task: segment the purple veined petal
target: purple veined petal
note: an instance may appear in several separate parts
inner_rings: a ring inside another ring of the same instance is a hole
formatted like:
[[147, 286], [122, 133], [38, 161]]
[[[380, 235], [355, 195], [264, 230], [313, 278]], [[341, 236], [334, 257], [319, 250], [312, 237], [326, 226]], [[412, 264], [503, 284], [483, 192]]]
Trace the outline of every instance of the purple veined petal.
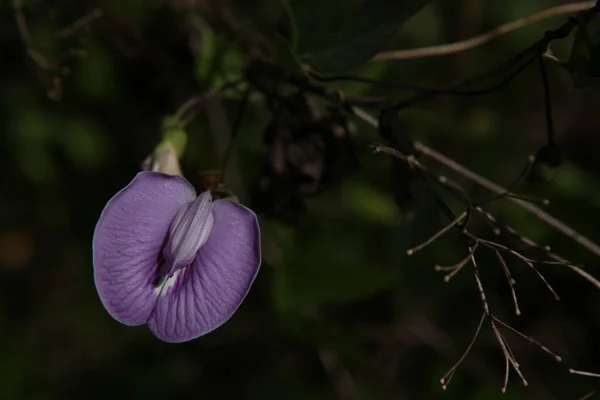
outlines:
[[214, 218], [212, 212], [212, 196], [210, 191], [205, 191], [198, 196], [193, 202], [182, 207], [176, 215], [171, 224], [169, 230], [169, 236], [168, 241], [163, 251], [164, 257], [169, 266], [169, 276], [177, 269], [190, 264], [194, 259], [198, 251], [207, 241], [212, 229], [214, 222]]
[[113, 318], [126, 325], [140, 325], [146, 323], [156, 303], [158, 292], [154, 284], [161, 259], [161, 250], [166, 240], [170, 224], [180, 208], [185, 204], [192, 202], [195, 197], [194, 188], [182, 177], [153, 172], [139, 172], [131, 183], [109, 200], [102, 213], [95, 229], [93, 241], [93, 258], [95, 283], [102, 303]]
[[241, 205], [230, 200], [221, 199], [213, 202], [214, 225], [206, 243], [200, 248], [192, 264], [177, 270], [173, 276], [166, 281], [155, 309], [148, 322], [150, 328], [157, 337], [168, 342], [181, 342], [197, 338], [217, 328], [228, 320], [241, 304], [249, 290], [259, 270], [261, 261], [260, 232], [256, 216], [252, 211]]

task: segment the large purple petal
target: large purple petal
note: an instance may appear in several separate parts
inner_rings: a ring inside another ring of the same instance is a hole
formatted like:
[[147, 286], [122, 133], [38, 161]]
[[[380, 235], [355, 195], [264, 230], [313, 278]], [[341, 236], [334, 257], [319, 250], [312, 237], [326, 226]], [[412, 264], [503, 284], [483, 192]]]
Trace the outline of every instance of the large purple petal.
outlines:
[[261, 261], [260, 233], [256, 215], [250, 210], [236, 202], [222, 199], [214, 202], [212, 208], [214, 219], [213, 228], [205, 244], [200, 249], [191, 265], [177, 270], [164, 286], [155, 310], [148, 323], [150, 328], [157, 337], [169, 342], [181, 342], [193, 339], [212, 331], [227, 321], [239, 307], [250, 288], [258, 272]]
[[155, 172], [142, 172], [137, 174], [130, 184], [115, 195], [106, 205], [95, 228], [93, 243], [93, 257], [95, 282], [101, 301], [109, 313], [118, 321], [127, 325], [138, 325], [146, 323], [155, 305], [160, 290], [154, 284], [161, 257], [161, 249], [165, 241], [171, 221], [182, 206], [194, 200], [195, 196], [194, 188], [183, 178]]

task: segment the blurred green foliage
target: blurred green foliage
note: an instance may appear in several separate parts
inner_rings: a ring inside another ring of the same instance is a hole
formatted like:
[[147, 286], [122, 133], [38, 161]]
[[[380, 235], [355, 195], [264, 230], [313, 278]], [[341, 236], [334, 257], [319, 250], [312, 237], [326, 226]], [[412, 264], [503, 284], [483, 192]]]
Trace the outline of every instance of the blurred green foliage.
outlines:
[[[482, 310], [472, 275], [467, 269], [445, 284], [433, 265], [452, 265], [468, 253], [465, 240], [452, 231], [412, 258], [405, 252], [439, 230], [446, 221], [422, 184], [414, 188], [415, 202], [400, 210], [395, 204], [388, 156], [372, 154], [369, 145], [382, 140], [372, 128], [354, 119], [354, 146], [361, 166], [307, 203], [307, 212], [294, 227], [261, 215], [265, 261], [255, 284], [243, 306], [227, 324], [203, 338], [179, 345], [162, 344], [144, 327], [131, 328], [120, 325], [105, 312], [95, 292], [90, 259], [93, 228], [107, 200], [130, 181], [163, 136], [163, 122], [191, 97], [239, 78], [257, 46], [272, 46], [290, 72], [297, 71], [303, 62], [324, 73], [345, 70], [367, 77], [434, 86], [487, 70], [565, 21], [562, 15], [518, 30], [472, 51], [442, 58], [366, 63], [379, 50], [417, 47], [467, 38], [505, 22], [556, 5], [552, 0], [519, 1], [464, 0], [460, 2], [304, 1], [139, 1], [88, 0], [79, 2], [23, 1], [23, 15], [31, 38], [28, 46], [11, 2], [0, 2], [0, 166], [0, 399], [213, 398], [278, 399], [577, 399], [600, 385], [594, 379], [569, 376], [567, 367], [600, 371], [600, 295], [591, 285], [561, 266], [543, 266], [543, 272], [563, 298], [557, 304], [532, 271], [515, 260], [510, 260], [524, 316], [513, 317], [509, 289], [493, 254], [481, 255], [480, 267], [491, 305], [506, 321], [564, 356], [564, 365], [554, 363], [535, 346], [508, 332], [506, 336], [530, 384], [525, 389], [512, 373], [507, 394], [500, 394], [505, 362], [489, 328], [485, 331], [445, 392], [438, 381], [468, 346]], [[545, 140], [541, 79], [533, 67], [500, 92], [477, 98], [441, 97], [400, 113], [408, 137], [425, 142], [486, 177], [505, 184], [517, 177], [528, 155], [536, 152]], [[567, 161], [540, 183], [523, 185], [522, 193], [550, 198], [549, 211], [595, 241], [600, 241], [599, 92], [575, 89], [567, 71], [549, 66], [559, 144]], [[264, 151], [263, 132], [270, 119], [264, 99], [252, 93], [233, 143], [233, 175], [241, 201], [248, 201], [247, 189], [260, 175], [259, 160]], [[220, 169], [222, 136], [214, 108], [204, 107], [186, 128], [188, 139], [182, 167], [188, 179], [200, 189], [200, 171]], [[541, 222], [503, 201], [491, 207], [505, 222], [600, 277], [597, 259]], [[326, 85], [353, 95], [405, 98], [406, 92], [354, 83]], [[234, 124], [247, 83], [225, 91], [220, 102], [230, 128]], [[62, 39], [55, 35], [94, 9], [104, 14]], [[424, 160], [432, 169], [459, 181], [475, 197], [488, 194], [434, 163]], [[573, 37], [553, 44], [553, 52], [562, 61], [570, 58]], [[589, 61], [597, 55], [596, 36], [584, 46]], [[30, 55], [33, 49], [57, 67], [45, 68]], [[485, 225], [473, 228], [489, 233]]]

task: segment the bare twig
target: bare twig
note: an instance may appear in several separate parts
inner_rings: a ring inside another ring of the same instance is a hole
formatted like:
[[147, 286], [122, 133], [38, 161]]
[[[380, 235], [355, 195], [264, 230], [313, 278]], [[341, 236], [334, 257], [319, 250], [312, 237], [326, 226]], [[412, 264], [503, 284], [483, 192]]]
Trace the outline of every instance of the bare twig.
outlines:
[[437, 265], [433, 268], [437, 271], [449, 271], [449, 273], [444, 276], [444, 281], [449, 282], [452, 277], [462, 270], [462, 268], [470, 262], [474, 257], [474, 255], [480, 243], [476, 242], [473, 246], [468, 255], [463, 259], [459, 262], [451, 266], [441, 266]]
[[520, 366], [508, 343], [500, 331], [497, 325], [498, 324], [516, 334], [522, 338], [536, 345], [549, 354], [557, 361], [561, 361], [561, 357], [556, 354], [536, 340], [531, 337], [526, 335], [500, 320], [490, 310], [486, 295], [479, 273], [479, 269], [474, 254], [475, 244], [469, 247], [471, 262], [473, 266], [474, 276], [483, 307], [483, 314], [472, 340], [463, 354], [450, 370], [441, 379], [442, 388], [446, 389], [455, 372], [460, 365], [472, 349], [480, 333], [485, 320], [489, 319], [491, 329], [502, 351], [505, 361], [505, 371], [502, 389], [502, 393], [506, 392], [511, 365], [526, 387], [528, 383], [520, 369]]
[[79, 19], [70, 25], [62, 29], [54, 35], [58, 39], [65, 39], [71, 36], [78, 31], [85, 28], [89, 26], [91, 22], [103, 16], [103, 11], [99, 9], [95, 9], [90, 12]]
[[502, 393], [505, 393], [507, 388], [510, 369], [509, 368], [509, 362], [523, 382], [524, 386], [528, 386], [528, 383], [520, 369], [519, 365], [515, 359], [506, 340], [498, 329], [493, 319], [490, 324], [491, 324], [492, 330], [497, 340], [505, 358], [506, 365], [505, 368], [505, 374], [504, 383], [501, 389]]
[[[451, 221], [423, 243], [408, 251], [409, 255], [421, 249], [435, 241], [451, 228], [457, 228], [469, 241], [469, 255], [452, 266], [435, 266], [436, 271], [449, 271], [444, 280], [448, 281], [469, 263], [473, 266], [474, 274], [484, 313], [481, 321], [470, 344], [454, 366], [441, 379], [442, 388], [446, 388], [458, 367], [469, 353], [481, 331], [481, 327], [486, 318], [489, 319], [491, 329], [505, 359], [505, 371], [502, 392], [506, 392], [511, 367], [522, 381], [524, 385], [528, 384], [516, 358], [498, 326], [499, 325], [515, 333], [524, 339], [538, 346], [542, 350], [549, 354], [557, 361], [561, 361], [561, 357], [557, 355], [533, 338], [517, 330], [497, 318], [491, 311], [480, 275], [475, 255], [478, 246], [482, 245], [494, 251], [502, 267], [509, 284], [517, 316], [521, 313], [519, 307], [514, 286], [515, 282], [501, 253], [506, 252], [513, 255], [533, 269], [558, 301], [558, 296], [542, 274], [536, 267], [535, 263], [553, 263], [564, 264], [562, 260], [558, 261], [539, 261], [533, 260], [514, 250], [504, 245], [477, 237], [468, 231], [469, 213], [465, 211], [456, 217], [448, 207], [432, 188], [430, 188], [443, 211]], [[432, 173], [412, 155], [406, 155], [395, 149], [381, 145], [374, 145], [374, 151], [386, 153], [405, 161], [410, 168], [417, 172], [428, 182], [434, 182], [446, 189], [466, 205], [468, 210], [474, 210], [482, 214], [497, 229], [502, 226], [492, 214], [484, 211], [480, 206], [474, 207], [463, 188], [443, 176], [437, 176]], [[535, 243], [530, 241], [527, 246], [539, 248]], [[504, 195], [511, 193], [505, 190]]]
[[[492, 250], [498, 249], [511, 253], [531, 267], [550, 290], [557, 300], [559, 297], [534, 264], [562, 265], [570, 269], [591, 283], [600, 290], [600, 281], [579, 267], [551, 252], [549, 246], [541, 246], [520, 234], [516, 230], [501, 223], [495, 217], [478, 206], [472, 207], [466, 202], [469, 207], [469, 211], [474, 210], [485, 216], [487, 222], [491, 223], [495, 234], [499, 234], [503, 231], [514, 237], [527, 246], [537, 249], [541, 251], [555, 261], [533, 260], [513, 250], [494, 242], [486, 241], [480, 239], [472, 235], [464, 228], [463, 233], [467, 235], [476, 242], [480, 241]], [[387, 146], [379, 145], [374, 145], [374, 152], [383, 152], [408, 162], [412, 168], [422, 173], [427, 174], [427, 169], [412, 156], [408, 157], [396, 150]], [[458, 225], [450, 223], [422, 245], [428, 245], [452, 227]], [[468, 212], [466, 211], [457, 217], [452, 217], [452, 221], [458, 221], [468, 216]], [[447, 188], [448, 180], [439, 178], [434, 180]], [[507, 197], [511, 201], [519, 200], [519, 204], [531, 205], [523, 200]], [[445, 280], [449, 279], [461, 270], [457, 269], [454, 273], [449, 274], [450, 276], [446, 276]], [[501, 193], [505, 195], [509, 192], [502, 187]], [[363, 112], [367, 118], [367, 122], [370, 115]], [[451, 193], [458, 195], [451, 187]], [[481, 179], [486, 179], [468, 171]], [[415, 250], [409, 250], [409, 256]], [[465, 202], [462, 195], [458, 197]], [[418, 246], [419, 249], [425, 246]], [[450, 163], [455, 163], [452, 159]], [[466, 223], [461, 224], [465, 227]]]
[[494, 250], [494, 254], [495, 253], [502, 267], [506, 277], [511, 293], [515, 309], [515, 313], [517, 316], [521, 315], [521, 311], [519, 307], [518, 300], [515, 289], [516, 280], [512, 276], [508, 267], [502, 255], [498, 250]]
[[174, 115], [174, 118], [182, 128], [186, 126], [196, 117], [202, 106], [206, 106], [207, 102], [218, 95], [220, 93], [232, 88], [234, 88], [242, 82], [241, 78], [236, 80], [224, 83], [219, 89], [211, 89], [203, 93], [198, 94], [190, 98], [178, 108]]
[[[594, 254], [600, 257], [600, 247], [589, 239], [582, 235], [566, 224], [532, 204], [522, 199], [507, 196], [507, 200], [519, 206], [554, 228]], [[507, 189], [476, 173], [464, 166], [431, 148], [419, 142], [415, 142], [414, 145], [417, 151], [441, 164], [477, 184], [499, 195], [507, 193]], [[357, 107], [352, 108], [355, 115], [374, 127], [378, 128], [378, 121], [374, 117]], [[384, 146], [379, 146], [376, 150], [380, 152], [391, 152], [388, 150], [384, 150]]]
[[[498, 199], [505, 197], [511, 197], [520, 198], [526, 201], [530, 200], [514, 194], [513, 191], [526, 179], [530, 172], [535, 162], [535, 156], [531, 155], [527, 159], [526, 165], [517, 179], [505, 189], [505, 192], [493, 195], [483, 200], [475, 202], [477, 204], [486, 204]], [[545, 201], [541, 202], [547, 205]], [[549, 201], [546, 202], [549, 204]]]
[[588, 400], [592, 398], [596, 393], [596, 390], [592, 390], [592, 391], [588, 393], [578, 400]]
[[[596, 255], [600, 257], [600, 247], [589, 239], [580, 234], [572, 228], [529, 202], [513, 197], [507, 197], [507, 200], [519, 206], [535, 216]], [[451, 169], [468, 179], [489, 190], [498, 194], [505, 193], [506, 189], [482, 176], [477, 174], [453, 160], [419, 142], [415, 142], [415, 148], [423, 154]]]
[[487, 43], [494, 39], [510, 32], [551, 17], [583, 11], [592, 8], [596, 2], [594, 1], [586, 1], [563, 5], [550, 8], [528, 17], [504, 24], [492, 30], [469, 39], [457, 42], [408, 50], [388, 51], [377, 54], [372, 61], [400, 60], [427, 57], [449, 55], [469, 50]]
[[18, 29], [22, 40], [26, 47], [27, 54], [29, 57], [40, 69], [50, 71], [55, 71], [57, 67], [56, 64], [44, 57], [39, 51], [37, 51], [33, 45], [30, 31], [23, 11], [22, 0], [13, 0], [12, 4]]
[[543, 89], [544, 97], [544, 104], [546, 124], [547, 138], [547, 146], [555, 146], [555, 136], [553, 120], [552, 115], [552, 107], [550, 91], [550, 85], [543, 55], [541, 52], [538, 56], [538, 61], [540, 69], [540, 74], [542, 78]]
[[[461, 96], [482, 96], [496, 91], [503, 88], [534, 62], [535, 58], [530, 55], [515, 68], [513, 70], [505, 68], [499, 71], [495, 70], [498, 75], [506, 74], [501, 80], [488, 87], [473, 89], [466, 89], [461, 87], [474, 83], [479, 80], [483, 81], [490, 77], [486, 74], [478, 79], [468, 79], [448, 86], [440, 87], [433, 87], [420, 85], [408, 84], [349, 75], [343, 75], [323, 76], [315, 74], [310, 74], [314, 79], [323, 82], [347, 81], [356, 82], [399, 90], [415, 92], [419, 92], [419, 96], [450, 95]], [[400, 107], [404, 109], [404, 104]]]
[[556, 262], [540, 261], [537, 263], [562, 265], [570, 269], [591, 283], [598, 289], [600, 289], [600, 281], [584, 270], [579, 266], [576, 265], [551, 252], [551, 249], [547, 246], [542, 246], [530, 239], [518, 233], [515, 229], [500, 222], [497, 218], [481, 209], [480, 207], [476, 207], [475, 210], [482, 214], [498, 229], [507, 233], [527, 246], [534, 248], [542, 252], [549, 258], [553, 259]]
[[600, 373], [594, 373], [586, 371], [571, 369], [569, 369], [569, 373], [579, 375], [591, 377], [600, 378]]
[[537, 346], [542, 350], [554, 358], [557, 362], [561, 362], [562, 358], [553, 352], [547, 347], [540, 343], [540, 342], [529, 336], [525, 335], [521, 332], [502, 321], [496, 317], [492, 316], [495, 322], [499, 323], [501, 325], [505, 328], [516, 334], [522, 338], [528, 341]]
[[480, 243], [484, 244], [490, 248], [499, 250], [507, 252], [513, 255], [524, 262], [528, 266], [534, 271], [554, 296], [557, 301], [561, 299], [553, 288], [548, 282], [545, 278], [535, 266], [534, 263], [535, 261], [531, 260], [515, 250], [508, 247], [495, 242], [490, 241], [482, 239], [478, 239]]
[[488, 315], [484, 312], [482, 316], [474, 334], [471, 341], [459, 359], [444, 376], [439, 380], [442, 385], [442, 389], [447, 389], [447, 386], [450, 382], [456, 371], [468, 355], [472, 349], [481, 331], [484, 322]]
[[457, 217], [447, 225], [440, 230], [424, 242], [417, 246], [407, 250], [407, 255], [412, 255], [416, 252], [424, 248], [433, 242], [445, 233], [456, 225], [460, 224], [466, 215], [466, 212]]

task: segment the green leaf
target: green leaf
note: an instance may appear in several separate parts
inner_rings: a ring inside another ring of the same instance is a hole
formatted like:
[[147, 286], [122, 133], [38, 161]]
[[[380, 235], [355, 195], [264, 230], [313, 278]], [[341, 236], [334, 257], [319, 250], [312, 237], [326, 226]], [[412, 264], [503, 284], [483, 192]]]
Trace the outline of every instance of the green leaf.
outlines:
[[288, 72], [302, 75], [306, 73], [296, 55], [296, 49], [298, 34], [295, 20], [288, 0], [281, 0], [281, 12], [279, 21], [276, 25], [275, 30], [263, 29], [263, 32], [270, 42], [281, 66]]
[[297, 44], [298, 36], [298, 32], [294, 16], [290, 5], [288, 0], [282, 0], [282, 13], [281, 18], [277, 25], [277, 31], [281, 36], [285, 40], [289, 43], [291, 48], [295, 48]]
[[280, 66], [284, 68], [287, 72], [303, 75], [307, 73], [302, 67], [300, 62], [297, 58], [294, 50], [290, 42], [285, 37], [278, 33], [274, 33], [270, 38], [270, 41], [275, 51], [279, 61]]
[[387, 48], [395, 37], [403, 24], [426, 4], [428, 0], [385, 1], [381, 0], [339, 0], [335, 1], [299, 0], [290, 0], [290, 5], [293, 12], [298, 33], [297, 52], [301, 61], [308, 64], [317, 71], [323, 73], [330, 73], [344, 71], [364, 64], [377, 53]]

